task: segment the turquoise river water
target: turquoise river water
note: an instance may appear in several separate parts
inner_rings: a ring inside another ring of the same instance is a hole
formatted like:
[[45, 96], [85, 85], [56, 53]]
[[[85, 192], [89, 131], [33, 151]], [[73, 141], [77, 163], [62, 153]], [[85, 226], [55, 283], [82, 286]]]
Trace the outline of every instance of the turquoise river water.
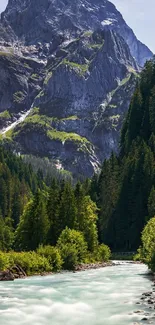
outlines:
[[141, 305], [136, 304], [140, 299], [142, 293], [151, 290], [151, 282], [147, 274], [147, 266], [122, 263], [122, 265], [76, 273], [66, 273], [43, 277], [33, 277], [17, 280], [13, 282], [0, 282], [0, 325], [118, 325], [141, 324], [142, 315], [134, 312], [143, 309]]

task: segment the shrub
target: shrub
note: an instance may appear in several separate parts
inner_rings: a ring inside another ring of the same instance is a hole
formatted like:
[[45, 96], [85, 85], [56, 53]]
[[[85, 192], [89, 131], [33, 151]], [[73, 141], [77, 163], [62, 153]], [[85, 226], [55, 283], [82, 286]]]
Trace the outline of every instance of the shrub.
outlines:
[[153, 255], [155, 251], [155, 218], [152, 218], [147, 224], [144, 229], [142, 233], [142, 247], [140, 247], [138, 251], [139, 255], [143, 262], [147, 263], [148, 264], [150, 263]]
[[7, 270], [10, 266], [9, 255], [6, 253], [0, 251], [0, 271], [2, 271]]
[[63, 268], [66, 270], [74, 270], [76, 266], [80, 262], [78, 258], [78, 253], [76, 248], [75, 245], [69, 244], [65, 244], [61, 249], [61, 254], [63, 261]]
[[111, 253], [110, 249], [107, 245], [103, 244], [102, 244], [98, 246], [98, 255], [99, 261], [108, 261], [110, 259]]
[[15, 266], [19, 266], [24, 270], [27, 275], [30, 275], [44, 272], [48, 272], [52, 270], [52, 269], [48, 261], [45, 257], [41, 256], [34, 252], [23, 252], [19, 253], [13, 252], [9, 252], [11, 253], [0, 253], [0, 270], [5, 270], [11, 268]]
[[44, 257], [47, 258], [48, 261], [50, 265], [53, 270], [53, 271], [57, 272], [55, 271], [60, 271], [62, 266], [62, 259], [59, 251], [58, 248], [48, 245], [49, 246], [40, 246], [37, 251], [37, 252], [39, 255]]
[[[75, 268], [75, 265], [79, 264], [85, 261], [85, 259], [87, 255], [87, 245], [84, 239], [84, 237], [82, 233], [78, 231], [69, 229], [70, 228], [65, 228], [67, 229], [63, 230], [58, 240], [57, 245], [57, 246], [59, 249], [63, 260], [63, 264], [64, 268], [68, 268], [68, 265], [72, 264], [72, 268]], [[68, 261], [72, 261], [73, 262], [68, 262]]]

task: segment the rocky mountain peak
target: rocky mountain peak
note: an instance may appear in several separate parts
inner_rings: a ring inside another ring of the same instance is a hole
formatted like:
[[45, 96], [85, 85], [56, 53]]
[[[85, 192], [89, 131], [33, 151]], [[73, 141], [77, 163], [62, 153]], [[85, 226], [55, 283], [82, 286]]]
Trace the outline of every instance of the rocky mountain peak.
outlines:
[[30, 154], [42, 157], [47, 157], [63, 169], [71, 171], [75, 176], [80, 175], [91, 176], [99, 167], [105, 158], [109, 157], [112, 151], [118, 152], [120, 130], [132, 96], [139, 72], [146, 60], [152, 57], [151, 51], [137, 39], [133, 32], [128, 26], [119, 12], [113, 4], [106, 0], [9, 0], [8, 6], [1, 16], [0, 27], [0, 129], [5, 141], [16, 151], [25, 154]]
[[130, 49], [132, 55], [137, 61], [140, 66], [143, 66], [146, 60], [152, 58], [152, 53], [146, 46], [139, 42], [133, 32], [128, 26], [119, 12], [113, 4], [106, 0], [37, 0], [37, 6], [35, 0], [9, 0], [8, 6], [2, 16], [2, 24], [8, 24], [12, 29], [18, 39], [28, 45], [40, 42], [47, 43], [52, 42], [59, 37], [62, 40], [80, 36], [78, 35], [83, 31], [89, 30], [93, 31], [99, 29], [111, 29], [115, 31], [125, 39]]

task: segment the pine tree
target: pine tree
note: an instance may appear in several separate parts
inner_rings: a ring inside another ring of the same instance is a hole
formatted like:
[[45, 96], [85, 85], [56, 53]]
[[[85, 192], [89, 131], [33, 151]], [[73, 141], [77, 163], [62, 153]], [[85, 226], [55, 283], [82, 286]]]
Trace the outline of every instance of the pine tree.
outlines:
[[60, 232], [59, 227], [59, 223], [61, 227], [61, 223], [59, 221], [59, 214], [60, 196], [60, 189], [56, 180], [54, 179], [53, 178], [49, 192], [47, 204], [47, 212], [49, 220], [50, 226], [47, 238], [47, 242], [52, 245], [55, 245], [58, 239]]
[[153, 186], [152, 186], [150, 194], [148, 200], [148, 219], [153, 218], [151, 217], [155, 217], [155, 187]]
[[15, 245], [16, 249], [21, 250], [34, 250], [40, 245], [45, 243], [49, 229], [49, 222], [46, 211], [46, 203], [44, 195], [41, 191], [38, 190], [34, 197], [32, 201], [30, 201], [25, 210], [22, 216], [15, 235]]
[[59, 217], [58, 215], [59, 221], [59, 231], [60, 235], [62, 231], [63, 230], [67, 227], [71, 229], [73, 229], [76, 227], [77, 217], [77, 213], [76, 202], [75, 198], [74, 191], [70, 183], [66, 182], [64, 186], [62, 187], [60, 203], [59, 210]]

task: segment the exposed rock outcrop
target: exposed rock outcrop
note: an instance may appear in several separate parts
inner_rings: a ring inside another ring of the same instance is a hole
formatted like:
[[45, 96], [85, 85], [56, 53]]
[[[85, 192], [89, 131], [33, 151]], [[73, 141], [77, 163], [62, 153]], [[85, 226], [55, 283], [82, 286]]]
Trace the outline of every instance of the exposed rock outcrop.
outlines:
[[[32, 154], [60, 161], [62, 168], [69, 170], [76, 176], [91, 176], [99, 167], [105, 158], [109, 157], [111, 151], [118, 151], [120, 129], [130, 101], [140, 69], [144, 62], [152, 56], [151, 51], [144, 45], [138, 41], [132, 30], [128, 27], [123, 18], [112, 3], [106, 0], [38, 0], [36, 5], [36, 0], [10, 0], [7, 7], [1, 18], [0, 29], [0, 127], [5, 137], [13, 140], [12, 145], [15, 150], [24, 154]], [[21, 115], [30, 110], [30, 115], [21, 123], [17, 123]], [[13, 128], [7, 132], [9, 123], [13, 123]]]
[[5, 271], [1, 271], [0, 274], [0, 281], [14, 281], [16, 279], [21, 278], [25, 278], [27, 276], [24, 270], [18, 265], [15, 266], [10, 269]]
[[[111, 29], [120, 34], [128, 44], [131, 51], [132, 56], [136, 58], [137, 62], [141, 65], [152, 56], [151, 52], [145, 45], [138, 41], [132, 30], [128, 26], [119, 12], [113, 4], [106, 0], [47, 0], [37, 0], [37, 7], [36, 4], [36, 0], [27, 0], [23, 1], [19, 0], [9, 0], [7, 8], [2, 15], [2, 25], [12, 30], [11, 36], [11, 40], [14, 40], [15, 35], [21, 41], [23, 41], [27, 44], [36, 44], [36, 42], [47, 43], [51, 43], [58, 38], [60, 43], [64, 40], [77, 37], [81, 32], [86, 30]], [[4, 35], [6, 40], [7, 37]]]

